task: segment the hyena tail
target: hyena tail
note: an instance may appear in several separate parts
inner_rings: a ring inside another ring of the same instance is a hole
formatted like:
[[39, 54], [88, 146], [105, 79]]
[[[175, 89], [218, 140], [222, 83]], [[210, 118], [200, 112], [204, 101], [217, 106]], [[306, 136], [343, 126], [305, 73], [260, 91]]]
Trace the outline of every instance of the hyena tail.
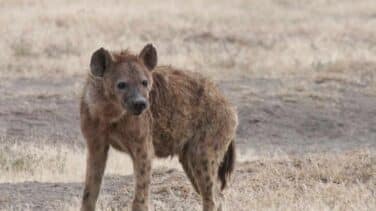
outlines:
[[226, 186], [228, 181], [227, 181], [233, 172], [234, 170], [236, 156], [235, 151], [235, 145], [234, 140], [232, 140], [228, 148], [220, 165], [218, 171], [218, 176], [221, 182], [221, 190], [223, 190]]

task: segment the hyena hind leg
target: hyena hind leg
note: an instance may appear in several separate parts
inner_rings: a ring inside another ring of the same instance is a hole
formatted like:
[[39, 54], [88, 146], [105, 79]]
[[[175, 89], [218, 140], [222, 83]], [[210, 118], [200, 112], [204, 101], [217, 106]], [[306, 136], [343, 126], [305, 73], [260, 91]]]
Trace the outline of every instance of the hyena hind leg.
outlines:
[[193, 187], [195, 191], [199, 194], [201, 194], [200, 193], [197, 182], [193, 173], [193, 170], [195, 166], [195, 163], [192, 163], [191, 160], [190, 155], [192, 155], [190, 146], [187, 142], [183, 148], [183, 149], [180, 155], [179, 156], [179, 160], [182, 165], [183, 168]]
[[210, 157], [210, 153], [205, 153], [198, 156], [197, 153], [192, 153], [190, 157], [193, 164], [192, 167], [192, 174], [197, 185], [197, 187], [201, 196], [203, 205], [203, 211], [216, 211], [220, 210], [221, 204], [220, 198], [221, 198], [220, 182], [218, 178], [218, 170], [219, 166], [217, 162], [215, 157], [211, 156]]
[[235, 144], [233, 140], [227, 146], [223, 144], [223, 148], [219, 147], [209, 147], [212, 145], [207, 145], [206, 149], [201, 146], [194, 150], [190, 151], [189, 155], [188, 157], [192, 166], [192, 175], [202, 198], [203, 206], [203, 211], [222, 211], [226, 210], [225, 199], [222, 191], [227, 185], [229, 177], [234, 171], [235, 159]]

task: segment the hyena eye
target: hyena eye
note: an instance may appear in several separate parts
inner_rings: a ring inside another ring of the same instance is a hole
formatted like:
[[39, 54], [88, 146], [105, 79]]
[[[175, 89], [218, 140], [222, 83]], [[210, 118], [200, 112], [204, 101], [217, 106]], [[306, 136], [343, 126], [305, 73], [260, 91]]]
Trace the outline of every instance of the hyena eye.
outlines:
[[148, 85], [148, 81], [147, 80], [143, 80], [142, 83], [143, 86], [147, 87]]
[[125, 82], [120, 82], [117, 84], [117, 88], [121, 90], [127, 88], [128, 84]]

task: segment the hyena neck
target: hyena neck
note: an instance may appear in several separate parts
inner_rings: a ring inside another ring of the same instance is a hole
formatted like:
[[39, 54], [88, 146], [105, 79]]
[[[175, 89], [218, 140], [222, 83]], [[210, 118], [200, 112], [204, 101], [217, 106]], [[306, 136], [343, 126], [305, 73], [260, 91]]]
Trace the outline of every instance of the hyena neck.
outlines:
[[117, 104], [115, 100], [110, 94], [106, 92], [101, 79], [94, 78], [94, 79], [89, 76], [85, 89], [84, 96], [84, 101], [87, 105], [89, 109], [90, 116], [93, 118], [98, 119], [104, 123], [110, 124], [119, 121], [126, 113], [124, 109], [119, 105]]

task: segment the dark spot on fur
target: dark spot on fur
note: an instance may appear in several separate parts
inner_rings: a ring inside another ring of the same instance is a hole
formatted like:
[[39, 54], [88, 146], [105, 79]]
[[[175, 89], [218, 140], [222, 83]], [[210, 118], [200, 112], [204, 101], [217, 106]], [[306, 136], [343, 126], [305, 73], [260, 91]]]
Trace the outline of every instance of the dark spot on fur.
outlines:
[[197, 169], [196, 172], [198, 176], [201, 176], [202, 172], [201, 171]]
[[142, 165], [146, 170], [149, 170], [151, 167], [151, 163], [149, 162], [143, 162]]
[[140, 170], [140, 175], [143, 176], [145, 174], [145, 170], [143, 169]]
[[204, 160], [203, 162], [202, 160], [202, 164], [204, 171], [208, 171], [208, 160]]
[[210, 194], [206, 194], [208, 195], [203, 196], [203, 200], [206, 202], [212, 203], [212, 199], [213, 200]]
[[143, 198], [141, 198], [136, 201], [139, 203], [144, 204], [145, 203], [145, 199]]
[[141, 158], [144, 159], [148, 158], [147, 157], [147, 154], [145, 154], [147, 153], [143, 154]]
[[101, 180], [103, 175], [101, 174], [95, 174], [94, 177], [96, 181], [100, 181]]
[[146, 181], [144, 184], [143, 182], [143, 187], [144, 189], [148, 187], [148, 183]]
[[199, 86], [201, 87], [198, 87], [197, 94], [197, 105], [200, 105], [201, 101], [202, 96], [203, 98], [204, 91], [205, 91], [203, 86]]
[[138, 187], [141, 189], [145, 189], [147, 185], [146, 183], [141, 183], [143, 184], [139, 184]]
[[88, 199], [90, 195], [89, 191], [84, 191], [83, 200], [86, 201]]
[[208, 184], [207, 187], [206, 187], [208, 192], [211, 191], [212, 185], [210, 184]]
[[205, 178], [207, 182], [210, 182], [210, 176], [208, 174]]
[[102, 148], [103, 147], [99, 144], [98, 143], [95, 147], [96, 151], [100, 151]]
[[219, 147], [217, 143], [216, 145], [215, 143], [214, 150], [217, 151]]
[[113, 122], [115, 123], [110, 123], [110, 128], [112, 129], [116, 129], [116, 128], [118, 124], [117, 122]]

